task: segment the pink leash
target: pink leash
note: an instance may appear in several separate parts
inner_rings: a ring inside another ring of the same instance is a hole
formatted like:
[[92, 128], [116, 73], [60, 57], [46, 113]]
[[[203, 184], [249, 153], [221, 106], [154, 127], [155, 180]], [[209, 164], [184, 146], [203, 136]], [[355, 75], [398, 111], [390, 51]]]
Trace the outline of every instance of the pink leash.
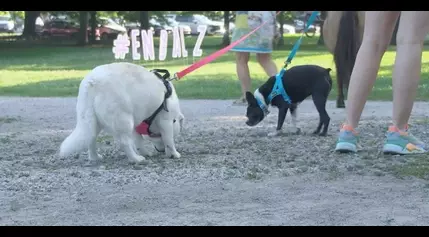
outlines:
[[[186, 75], [203, 66], [213, 61], [219, 57], [226, 53], [231, 49], [240, 43], [263, 26], [269, 22], [265, 21], [259, 26], [247, 34], [243, 36], [239, 39], [222, 49], [213, 53], [202, 59], [193, 64], [181, 71], [176, 73], [173, 78], [174, 79], [178, 80], [182, 78]], [[280, 11], [276, 12], [276, 16], [280, 13], [282, 12]]]
[[[169, 80], [174, 80], [174, 79], [178, 80], [182, 78], [186, 75], [203, 66], [213, 61], [224, 54], [228, 52], [229, 50], [237, 45], [243, 41], [249, 36], [255, 32], [267, 23], [269, 21], [265, 21], [259, 26], [253, 30], [228, 46], [220, 50], [215, 52], [208, 56], [200, 60], [181, 71], [176, 73], [172, 79]], [[136, 132], [142, 135], [148, 135], [152, 137], [160, 137], [159, 133], [150, 135], [149, 126], [151, 126], [144, 121], [135, 128]], [[276, 13], [276, 17], [277, 15], [282, 11], [280, 11]]]

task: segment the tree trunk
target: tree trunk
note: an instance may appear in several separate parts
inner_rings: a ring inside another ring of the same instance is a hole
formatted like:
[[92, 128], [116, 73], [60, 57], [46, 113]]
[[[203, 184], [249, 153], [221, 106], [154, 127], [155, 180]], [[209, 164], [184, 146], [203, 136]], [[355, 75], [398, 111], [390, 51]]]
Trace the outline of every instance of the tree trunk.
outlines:
[[88, 42], [88, 35], [87, 31], [88, 27], [88, 11], [80, 11], [80, 28], [78, 36], [78, 45], [81, 46], [85, 46]]
[[224, 27], [225, 31], [223, 37], [222, 45], [225, 46], [229, 45], [231, 43], [230, 40], [230, 36], [229, 31], [230, 31], [229, 27], [230, 23], [230, 11], [224, 11]]
[[140, 11], [140, 29], [143, 30], [148, 30], [150, 28], [149, 21], [149, 16], [148, 11]]
[[[323, 21], [320, 25], [320, 34], [317, 44], [320, 45], [324, 45], [323, 30]], [[321, 18], [322, 20], [326, 19], [326, 16], [327, 12], [325, 11], [321, 11]]]
[[279, 28], [280, 37], [277, 43], [278, 46], [283, 46], [284, 44], [284, 27], [283, 29], [284, 23], [284, 14], [286, 13], [282, 12], [281, 12], [279, 16], [279, 20], [280, 30]]
[[97, 26], [96, 17], [96, 13], [98, 12], [94, 11], [91, 11], [90, 14], [90, 20], [91, 32], [90, 36], [91, 35], [90, 41], [93, 45], [96, 41], [96, 34], [95, 36]]
[[41, 11], [25, 11], [24, 28], [22, 35], [23, 37], [28, 39], [32, 38], [33, 39], [37, 36], [36, 31], [36, 20], [38, 16], [39, 18], [40, 12]]

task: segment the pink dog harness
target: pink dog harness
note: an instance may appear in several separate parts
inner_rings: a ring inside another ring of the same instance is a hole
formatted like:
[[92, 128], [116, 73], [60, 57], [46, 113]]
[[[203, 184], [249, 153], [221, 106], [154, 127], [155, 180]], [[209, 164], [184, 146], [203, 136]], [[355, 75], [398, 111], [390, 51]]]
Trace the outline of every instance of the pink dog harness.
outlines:
[[[162, 109], [163, 109], [168, 112], [167, 105], [167, 99], [171, 96], [172, 92], [172, 90], [171, 86], [167, 80], [170, 76], [170, 74], [168, 70], [162, 69], [154, 69], [150, 71], [153, 72], [158, 78], [162, 80], [167, 90], [165, 93], [164, 99], [162, 103], [150, 117], [142, 121], [135, 129], [138, 134], [142, 135], [146, 135], [152, 137], [161, 137], [161, 135], [159, 134], [155, 134], [150, 131], [150, 127], [154, 119]], [[165, 73], [164, 76], [161, 76], [160, 72], [161, 73]]]
[[142, 123], [138, 125], [135, 129], [138, 134], [142, 135], [146, 135], [150, 136], [151, 135], [149, 129], [149, 124], [146, 123], [148, 122], [143, 121]]

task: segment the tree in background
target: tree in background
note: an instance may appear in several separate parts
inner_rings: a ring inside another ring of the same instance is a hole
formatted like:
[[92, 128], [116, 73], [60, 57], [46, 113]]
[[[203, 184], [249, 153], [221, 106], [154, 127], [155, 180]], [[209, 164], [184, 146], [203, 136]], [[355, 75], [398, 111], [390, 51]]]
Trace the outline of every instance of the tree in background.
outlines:
[[230, 40], [230, 33], [229, 35], [230, 30], [229, 26], [230, 22], [230, 11], [224, 11], [224, 25], [225, 31], [223, 36], [222, 45], [225, 46], [229, 45], [231, 43]]
[[280, 27], [279, 28], [280, 38], [278, 39], [277, 46], [283, 46], [284, 44], [284, 29], [283, 27], [285, 23], [285, 12], [281, 12], [278, 16], [278, 19]]
[[83, 46], [87, 45], [88, 43], [88, 34], [87, 30], [88, 26], [88, 18], [89, 12], [87, 11], [80, 11], [79, 17], [80, 31], [79, 29], [78, 40], [78, 45]]
[[97, 15], [97, 11], [90, 11], [90, 28], [91, 26], [90, 36], [91, 36], [89, 40], [90, 40], [90, 43], [95, 43], [96, 41], [96, 31], [97, 23], [96, 19]]
[[29, 39], [33, 39], [37, 37], [36, 30], [36, 20], [40, 15], [41, 12], [39, 11], [25, 11], [24, 16], [24, 29], [22, 35], [23, 38]]
[[25, 12], [23, 11], [0, 11], [0, 16], [6, 15], [10, 15], [12, 19], [16, 20], [17, 18], [24, 19], [25, 15]]
[[147, 11], [140, 11], [140, 29], [143, 30], [148, 30], [150, 28], [149, 21], [149, 12]]

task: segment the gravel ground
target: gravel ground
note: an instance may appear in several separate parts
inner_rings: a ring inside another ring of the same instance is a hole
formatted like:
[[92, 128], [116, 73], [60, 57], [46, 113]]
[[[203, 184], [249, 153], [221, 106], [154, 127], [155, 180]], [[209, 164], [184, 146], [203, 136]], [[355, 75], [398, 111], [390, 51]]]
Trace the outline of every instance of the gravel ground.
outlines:
[[[256, 127], [250, 128], [244, 124], [245, 106], [232, 106], [232, 101], [181, 100], [182, 108], [187, 120], [185, 130], [176, 143], [182, 159], [167, 159], [161, 155], [147, 158], [151, 161], [146, 165], [131, 165], [108, 134], [101, 134], [99, 138], [100, 153], [105, 157], [103, 161], [92, 163], [88, 162], [86, 153], [65, 159], [55, 157], [61, 141], [70, 133], [75, 124], [75, 98], [18, 98], [0, 97], [0, 225], [427, 225], [429, 221], [429, 163], [424, 155], [408, 157], [384, 156], [380, 151], [391, 111], [391, 102], [370, 102], [365, 109], [361, 128], [363, 150], [355, 155], [339, 155], [332, 152], [340, 122], [344, 119], [343, 109], [337, 109], [334, 102], [329, 102], [327, 109], [331, 117], [330, 136], [322, 137], [310, 135], [318, 123], [318, 115], [311, 100], [303, 102], [298, 109], [299, 126], [304, 133], [300, 135], [287, 134], [269, 139], [266, 135], [275, 128], [277, 112], [274, 108], [267, 119]], [[421, 131], [418, 136], [428, 143], [429, 120], [426, 116], [429, 104], [421, 102], [415, 105], [411, 122], [413, 131]], [[291, 123], [289, 114], [285, 126]]]

